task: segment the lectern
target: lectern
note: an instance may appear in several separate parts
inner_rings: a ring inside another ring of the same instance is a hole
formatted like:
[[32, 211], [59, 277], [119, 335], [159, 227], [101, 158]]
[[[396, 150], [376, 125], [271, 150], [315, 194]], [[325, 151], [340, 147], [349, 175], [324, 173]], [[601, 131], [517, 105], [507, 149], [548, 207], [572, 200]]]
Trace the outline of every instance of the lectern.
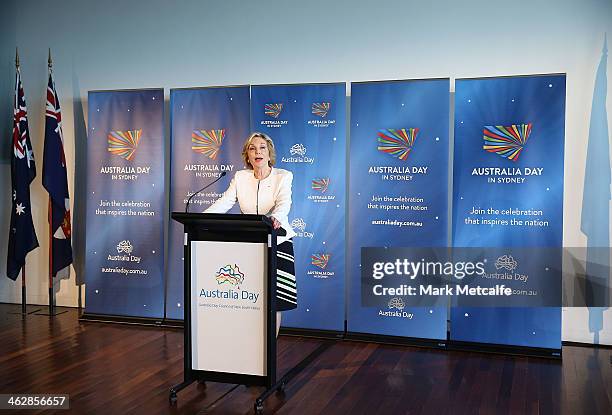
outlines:
[[282, 390], [284, 382], [276, 383], [276, 233], [269, 218], [259, 215], [185, 213], [173, 212], [172, 219], [184, 224], [184, 381], [170, 389], [170, 400], [173, 404], [177, 399], [177, 392], [196, 381], [203, 382], [208, 381], [261, 386], [265, 386], [266, 390], [256, 404], [256, 408], [275, 390]]

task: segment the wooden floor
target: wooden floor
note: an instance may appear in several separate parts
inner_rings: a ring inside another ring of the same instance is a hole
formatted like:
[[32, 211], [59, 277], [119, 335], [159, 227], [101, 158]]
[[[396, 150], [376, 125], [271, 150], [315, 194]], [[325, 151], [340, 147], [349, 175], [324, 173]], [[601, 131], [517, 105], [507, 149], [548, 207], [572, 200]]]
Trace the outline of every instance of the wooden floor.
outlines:
[[[560, 414], [612, 414], [612, 349], [564, 346], [562, 362], [536, 358], [514, 357], [462, 352], [453, 352], [345, 341], [332, 345], [288, 385], [284, 395], [275, 394], [266, 401], [265, 413], [294, 414]], [[236, 414], [252, 413], [254, 399], [262, 392], [262, 388], [209, 383], [205, 387], [195, 384], [180, 392], [177, 406], [169, 406], [168, 387], [182, 380], [183, 339], [181, 330], [99, 323], [78, 323], [76, 309], [55, 317], [9, 315], [9, 311], [19, 310], [18, 306], [0, 305], [0, 393], [66, 393], [70, 395], [71, 411], [56, 411], [61, 414], [193, 414], [197, 413]], [[320, 345], [319, 340], [280, 336], [278, 362], [280, 375]]]

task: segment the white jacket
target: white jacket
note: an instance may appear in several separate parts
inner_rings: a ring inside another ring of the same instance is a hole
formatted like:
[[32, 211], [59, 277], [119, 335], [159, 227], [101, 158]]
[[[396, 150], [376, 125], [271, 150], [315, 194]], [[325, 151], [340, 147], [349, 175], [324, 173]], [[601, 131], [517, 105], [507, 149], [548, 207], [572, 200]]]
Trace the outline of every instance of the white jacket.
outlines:
[[231, 209], [237, 200], [243, 214], [257, 214], [275, 217], [287, 232], [286, 236], [277, 238], [277, 245], [296, 235], [289, 223], [288, 216], [291, 206], [292, 185], [293, 175], [290, 171], [273, 167], [270, 175], [262, 180], [256, 179], [252, 170], [247, 169], [237, 171], [232, 179], [228, 188], [218, 200], [204, 211], [204, 213], [225, 213]]

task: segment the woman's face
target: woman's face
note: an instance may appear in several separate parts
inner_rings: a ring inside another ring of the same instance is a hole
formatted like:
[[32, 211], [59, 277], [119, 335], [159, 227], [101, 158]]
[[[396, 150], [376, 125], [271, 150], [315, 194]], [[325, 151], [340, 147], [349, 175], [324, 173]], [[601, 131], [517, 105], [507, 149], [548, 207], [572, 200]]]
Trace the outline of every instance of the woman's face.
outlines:
[[266, 142], [263, 138], [259, 137], [254, 137], [251, 141], [248, 148], [248, 158], [251, 165], [255, 168], [263, 168], [269, 166], [270, 156], [268, 147]]

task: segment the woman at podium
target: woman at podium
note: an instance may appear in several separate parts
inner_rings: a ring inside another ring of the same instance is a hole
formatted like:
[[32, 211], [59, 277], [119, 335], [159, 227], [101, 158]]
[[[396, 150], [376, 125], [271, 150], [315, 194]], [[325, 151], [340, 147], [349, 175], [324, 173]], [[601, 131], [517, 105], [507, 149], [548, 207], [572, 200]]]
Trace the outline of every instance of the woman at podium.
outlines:
[[277, 240], [277, 312], [277, 335], [281, 319], [280, 311], [287, 311], [297, 307], [297, 288], [295, 275], [293, 241], [292, 237], [296, 235], [289, 223], [288, 216], [291, 207], [292, 185], [293, 174], [285, 169], [274, 168], [276, 157], [275, 149], [272, 139], [264, 133], [254, 132], [248, 137], [243, 146], [242, 155], [246, 169], [237, 171], [232, 179], [228, 188], [218, 200], [203, 212], [206, 213], [225, 213], [231, 209], [237, 200], [243, 214], [256, 214], [268, 216], [272, 221], [275, 229], [284, 228], [287, 236], [279, 236]]

